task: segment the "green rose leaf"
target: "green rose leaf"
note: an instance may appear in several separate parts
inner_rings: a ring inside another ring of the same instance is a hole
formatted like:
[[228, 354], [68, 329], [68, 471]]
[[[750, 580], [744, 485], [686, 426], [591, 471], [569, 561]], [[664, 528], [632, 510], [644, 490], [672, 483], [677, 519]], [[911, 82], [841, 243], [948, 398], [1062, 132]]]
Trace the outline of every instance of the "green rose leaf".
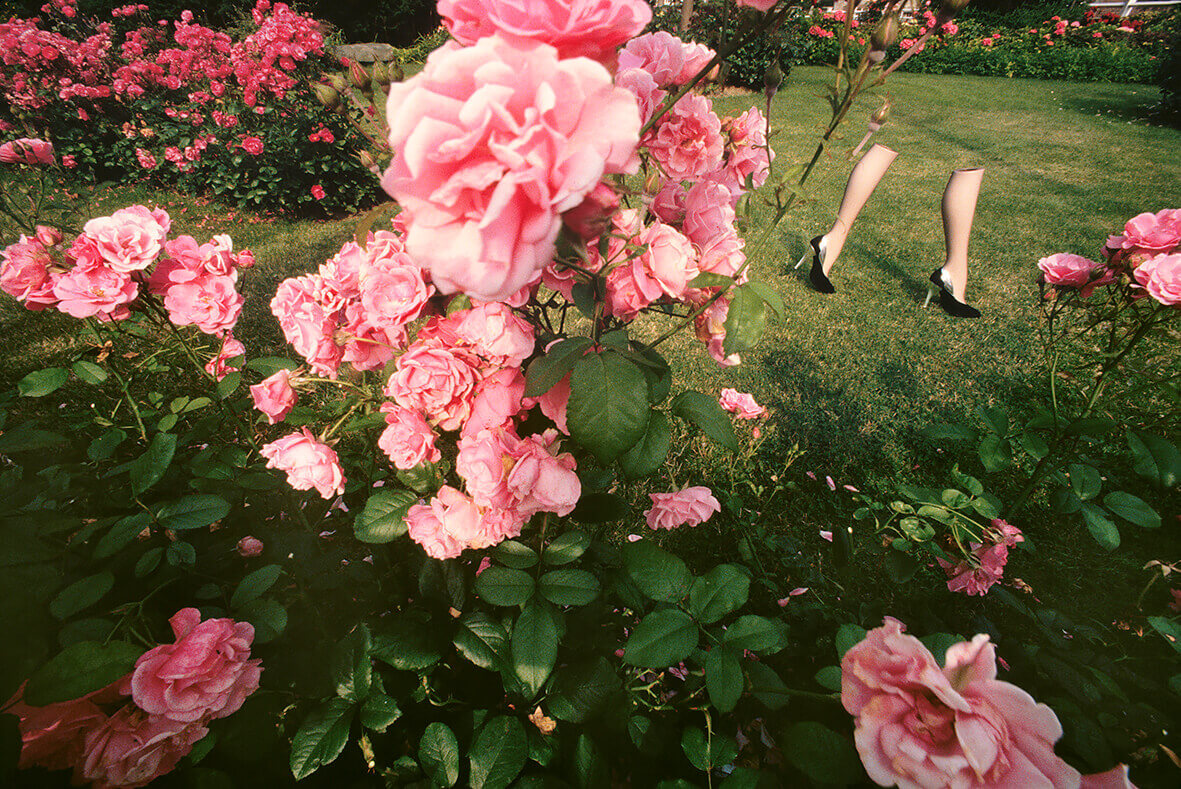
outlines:
[[592, 339], [585, 337], [573, 337], [556, 342], [545, 354], [534, 359], [527, 367], [525, 397], [537, 397], [548, 392], [570, 372], [578, 361], [593, 344]]
[[93, 385], [97, 385], [102, 383], [107, 379], [108, 375], [105, 369], [93, 362], [86, 360], [80, 360], [72, 363], [71, 368], [75, 374], [80, 380]]
[[738, 657], [726, 647], [716, 646], [708, 653], [705, 664], [705, 676], [707, 689], [712, 703], [720, 712], [727, 713], [733, 710], [741, 696], [744, 685], [744, 679]]
[[469, 758], [471, 766], [470, 783], [473, 789], [506, 789], [524, 766], [528, 755], [528, 746], [524, 729], [518, 719], [507, 716], [497, 716], [484, 724], [472, 744]]
[[1109, 551], [1118, 548], [1120, 544], [1120, 536], [1116, 526], [1101, 508], [1089, 502], [1083, 502], [1080, 510], [1087, 528], [1098, 543]]
[[453, 640], [454, 644], [461, 654], [476, 666], [489, 670], [498, 670], [499, 656], [509, 637], [499, 622], [481, 612], [470, 612], [461, 619]]
[[121, 641], [106, 642], [82, 641], [70, 645], [34, 673], [25, 687], [24, 700], [29, 705], [40, 706], [72, 700], [107, 686], [129, 673], [145, 650], [133, 644]]
[[689, 594], [689, 611], [702, 623], [711, 624], [743, 606], [747, 601], [749, 593], [750, 577], [735, 565], [723, 564], [712, 569], [705, 575], [695, 580]]
[[521, 570], [493, 566], [486, 569], [477, 576], [474, 587], [476, 594], [484, 601], [496, 606], [515, 606], [523, 604], [533, 596], [535, 583], [531, 575]]
[[677, 396], [670, 404], [671, 412], [677, 416], [696, 425], [707, 437], [725, 448], [736, 451], [738, 447], [737, 440], [730, 417], [721, 407], [716, 399], [694, 390], [688, 390]]
[[354, 702], [362, 701], [368, 696], [372, 681], [372, 662], [370, 658], [371, 637], [368, 629], [362, 622], [335, 645], [331, 662], [331, 673], [338, 697]]
[[848, 740], [819, 723], [813, 722], [800, 722], [790, 727], [783, 741], [784, 752], [792, 764], [818, 783], [828, 785], [848, 785], [858, 782], [862, 777], [859, 755]]
[[753, 348], [761, 338], [765, 330], [767, 322], [767, 303], [751, 288], [744, 285], [733, 290], [731, 300], [724, 325], [725, 335], [723, 346], [723, 355], [740, 354]]
[[590, 451], [601, 464], [606, 466], [639, 441], [645, 434], [650, 411], [648, 404], [648, 384], [643, 372], [634, 364], [617, 353], [606, 351], [579, 358], [571, 374], [571, 392], [567, 407], [567, 423], [571, 436], [576, 442]]
[[153, 486], [161, 479], [171, 463], [176, 450], [177, 438], [174, 434], [162, 432], [155, 435], [145, 453], [130, 464], [130, 475], [133, 493], [139, 495]]
[[83, 578], [68, 586], [56, 595], [49, 605], [50, 614], [60, 621], [66, 619], [94, 604], [111, 590], [114, 584], [114, 575], [107, 570]]
[[645, 434], [628, 450], [620, 456], [619, 463], [624, 476], [630, 479], [638, 479], [652, 474], [662, 466], [667, 456], [670, 446], [670, 426], [667, 418], [662, 412], [653, 410], [650, 414]]
[[239, 583], [231, 596], [230, 607], [235, 610], [260, 597], [273, 586], [278, 579], [282, 572], [281, 566], [276, 564], [270, 564], [256, 570], [245, 576]]
[[20, 395], [26, 397], [41, 397], [50, 394], [60, 388], [66, 381], [68, 377], [68, 370], [61, 368], [46, 368], [28, 374], [18, 381], [17, 386]]
[[682, 599], [689, 589], [692, 578], [686, 565], [680, 558], [660, 548], [650, 541], [643, 540], [635, 543], [629, 543], [623, 547], [624, 565], [630, 577], [643, 594], [656, 601], [674, 603]]
[[582, 556], [590, 545], [591, 537], [584, 532], [573, 530], [562, 533], [545, 548], [542, 559], [544, 564], [552, 566], [564, 565], [576, 560]]
[[418, 497], [409, 491], [381, 489], [370, 496], [361, 512], [356, 516], [353, 526], [356, 537], [362, 542], [373, 544], [389, 543], [408, 532], [405, 517], [410, 507], [417, 502]]
[[165, 505], [158, 511], [157, 516], [163, 528], [179, 531], [206, 527], [225, 517], [229, 513], [230, 505], [226, 500], [216, 495], [204, 494], [197, 494], [188, 496]]
[[402, 714], [396, 700], [381, 692], [371, 692], [364, 702], [360, 710], [360, 720], [363, 726], [379, 733], [383, 733], [387, 727], [396, 721]]
[[553, 613], [546, 604], [533, 601], [526, 606], [518, 617], [513, 629], [511, 641], [511, 652], [514, 672], [534, 696], [538, 693], [551, 673], [556, 660], [558, 645], [558, 627]]
[[293, 737], [290, 761], [293, 778], [300, 780], [310, 775], [322, 766], [331, 763], [340, 755], [348, 741], [353, 709], [353, 703], [340, 697], [327, 701], [309, 715]]
[[583, 606], [598, 597], [600, 586], [598, 579], [588, 571], [576, 569], [561, 569], [547, 572], [540, 578], [538, 586], [540, 594], [548, 601], [557, 605]]
[[1140, 498], [1122, 491], [1114, 491], [1104, 497], [1104, 505], [1113, 513], [1121, 518], [1144, 528], [1158, 528], [1161, 524], [1161, 517], [1154, 509]]
[[649, 614], [633, 629], [625, 645], [624, 662], [634, 665], [652, 668], [662, 668], [677, 664], [686, 658], [697, 645], [698, 635], [696, 624], [688, 614], [675, 609], [662, 609]]

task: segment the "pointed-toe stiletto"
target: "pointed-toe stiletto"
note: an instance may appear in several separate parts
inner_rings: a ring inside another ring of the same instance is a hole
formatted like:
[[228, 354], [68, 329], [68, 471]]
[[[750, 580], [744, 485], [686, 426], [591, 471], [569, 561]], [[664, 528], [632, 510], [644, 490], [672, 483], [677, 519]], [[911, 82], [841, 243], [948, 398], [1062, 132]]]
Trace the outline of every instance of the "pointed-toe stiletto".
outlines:
[[952, 292], [952, 284], [944, 268], [936, 268], [929, 277], [930, 284], [924, 308], [929, 304], [933, 295], [937, 292], [940, 298], [940, 305], [948, 314], [956, 317], [973, 318], [981, 317], [981, 312], [975, 308], [955, 298]]
[[[834, 293], [835, 289], [823, 270], [823, 262], [825, 255], [825, 236], [815, 236], [809, 243], [811, 248], [813, 257], [812, 264], [809, 274], [809, 280], [813, 288], [819, 292], [829, 294]], [[798, 269], [809, 256], [806, 251], [794, 268]]]

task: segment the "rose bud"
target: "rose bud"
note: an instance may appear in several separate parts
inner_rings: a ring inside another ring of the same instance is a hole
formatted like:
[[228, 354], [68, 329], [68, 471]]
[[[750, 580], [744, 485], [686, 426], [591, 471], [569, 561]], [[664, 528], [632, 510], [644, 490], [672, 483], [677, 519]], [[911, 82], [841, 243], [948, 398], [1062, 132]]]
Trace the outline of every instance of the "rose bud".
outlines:
[[888, 118], [892, 107], [890, 100], [886, 99], [882, 106], [871, 114], [869, 122], [869, 129], [873, 132], [878, 131]]
[[384, 88], [390, 84], [390, 73], [388, 64], [380, 61], [374, 64], [372, 74], [372, 78], [375, 83]]
[[774, 58], [769, 65], [765, 73], [764, 80], [764, 94], [769, 102], [778, 91], [783, 81], [784, 77], [778, 58]]
[[349, 90], [349, 83], [342, 75], [333, 73], [326, 76], [325, 80], [333, 89], [342, 94]]
[[885, 51], [897, 40], [900, 24], [898, 13], [892, 13], [882, 18], [871, 35], [870, 58], [873, 62], [873, 53], [877, 52], [881, 53], [874, 62], [879, 62], [884, 56]]
[[391, 75], [392, 81], [396, 81], [400, 82], [404, 80], [405, 76], [401, 62], [395, 62]]
[[355, 61], [349, 65], [349, 78], [353, 85], [363, 92], [368, 91], [371, 87], [371, 79], [369, 73], [357, 62]]
[[357, 156], [361, 164], [367, 169], [379, 175], [381, 171], [374, 158], [369, 153], [368, 151], [362, 150], [358, 152]]
[[312, 89], [318, 102], [328, 110], [333, 110], [339, 107], [341, 103], [341, 98], [339, 92], [331, 86], [323, 83], [312, 83]]
[[61, 242], [63, 238], [61, 231], [55, 228], [42, 225], [37, 225], [35, 229], [35, 237], [44, 247], [51, 247], [55, 246]]

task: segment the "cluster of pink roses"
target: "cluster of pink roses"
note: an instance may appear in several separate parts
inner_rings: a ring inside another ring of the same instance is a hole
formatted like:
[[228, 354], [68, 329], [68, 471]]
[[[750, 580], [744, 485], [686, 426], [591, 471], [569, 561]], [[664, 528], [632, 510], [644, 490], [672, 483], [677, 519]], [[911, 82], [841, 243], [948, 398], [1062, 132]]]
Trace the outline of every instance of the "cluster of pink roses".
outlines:
[[1064, 733], [1054, 712], [1014, 685], [997, 679], [995, 647], [984, 634], [949, 647], [942, 669], [921, 641], [904, 633], [900, 621], [887, 617], [883, 626], [870, 631], [864, 640], [845, 653], [841, 663], [843, 707], [856, 718], [855, 744], [869, 777], [881, 786], [934, 787], [1042, 786], [1069, 789], [1131, 788], [1125, 765], [1100, 774], [1084, 776], [1054, 753], [1054, 744]]
[[1102, 251], [1103, 263], [1068, 253], [1060, 253], [1041, 258], [1037, 264], [1044, 282], [1059, 291], [1078, 289], [1083, 297], [1088, 297], [1097, 286], [1115, 282], [1125, 274], [1135, 297], [1150, 297], [1164, 306], [1181, 306], [1181, 209], [1167, 209], [1154, 213], [1144, 212], [1127, 221], [1122, 234], [1109, 237]]
[[[714, 51], [663, 32], [636, 36], [650, 20], [650, 9], [638, 0], [548, 1], [526, 13], [513, 3], [447, 0], [438, 7], [456, 40], [432, 54], [422, 74], [391, 88], [387, 110], [394, 158], [383, 177], [383, 186], [404, 208], [407, 250], [427, 271], [441, 293], [463, 292], [480, 299], [522, 301], [541, 283], [568, 296], [578, 277], [605, 273], [608, 313], [627, 321], [655, 302], [683, 301], [711, 307], [697, 318], [697, 332], [720, 362], [737, 363], [720, 353], [728, 302], [713, 290], [687, 287], [700, 272], [739, 276], [745, 261], [732, 210], [743, 192], [764, 182], [770, 169], [765, 120], [756, 108], [737, 118], [719, 119], [706, 97], [687, 93], [640, 136], [641, 126], [652, 120], [670, 91], [688, 82], [714, 58]], [[661, 174], [649, 180], [648, 209], [620, 209], [618, 196], [603, 176], [635, 172], [642, 162]], [[554, 256], [563, 221], [587, 246], [580, 273]], [[607, 234], [606, 252], [595, 242]]]
[[1025, 539], [1021, 530], [997, 518], [984, 529], [979, 542], [973, 541], [969, 543], [970, 556], [955, 563], [939, 558], [938, 562], [949, 578], [947, 586], [949, 591], [982, 596], [1003, 576], [1004, 567], [1007, 562], [1009, 549]]
[[254, 634], [252, 625], [227, 619], [201, 620], [200, 613], [192, 607], [177, 612], [170, 621], [176, 641], [153, 648], [138, 658], [133, 672], [102, 689], [70, 701], [35, 707], [25, 703], [20, 692], [3, 710], [18, 717], [22, 744], [19, 768], [38, 766], [52, 770], [73, 769], [75, 783], [89, 782], [96, 787], [141, 787], [173, 769], [208, 732], [207, 723], [234, 714], [259, 686], [261, 660], [249, 658]]
[[194, 325], [206, 333], [228, 340], [240, 314], [244, 298], [236, 291], [237, 269], [254, 264], [250, 251], [234, 253], [232, 240], [223, 234], [202, 245], [188, 235], [167, 239], [172, 222], [166, 211], [134, 205], [88, 221], [70, 245], [64, 247], [61, 232], [41, 225], [33, 237], [21, 236], [20, 240], [4, 249], [0, 261], [0, 288], [34, 311], [52, 306], [76, 318], [93, 317], [102, 321], [127, 319], [142, 289], [160, 298], [169, 320], [177, 326]]

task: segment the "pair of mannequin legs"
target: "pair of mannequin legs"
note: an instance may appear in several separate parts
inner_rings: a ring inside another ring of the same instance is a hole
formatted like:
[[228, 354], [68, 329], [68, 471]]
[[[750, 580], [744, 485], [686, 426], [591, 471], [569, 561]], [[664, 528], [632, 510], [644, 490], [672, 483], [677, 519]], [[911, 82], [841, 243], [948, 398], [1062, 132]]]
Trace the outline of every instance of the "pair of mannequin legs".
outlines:
[[[977, 200], [984, 173], [983, 168], [955, 170], [951, 175], [942, 198], [942, 212], [945, 235], [946, 255], [944, 265], [933, 272], [930, 279], [940, 295], [942, 306], [951, 314], [963, 317], [978, 317], [980, 313], [965, 303], [968, 263], [967, 253]], [[830, 293], [834, 291], [828, 276], [839, 257], [854, 221], [895, 158], [896, 152], [884, 146], [875, 144], [856, 165], [851, 174], [834, 224], [828, 232], [812, 240], [813, 266], [810, 278], [814, 287], [821, 292]]]

